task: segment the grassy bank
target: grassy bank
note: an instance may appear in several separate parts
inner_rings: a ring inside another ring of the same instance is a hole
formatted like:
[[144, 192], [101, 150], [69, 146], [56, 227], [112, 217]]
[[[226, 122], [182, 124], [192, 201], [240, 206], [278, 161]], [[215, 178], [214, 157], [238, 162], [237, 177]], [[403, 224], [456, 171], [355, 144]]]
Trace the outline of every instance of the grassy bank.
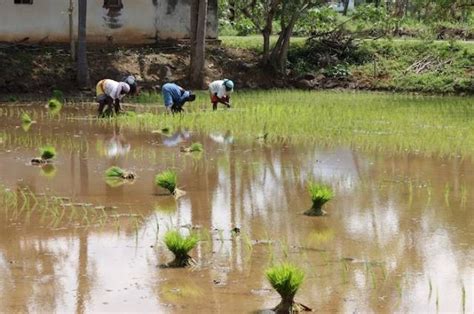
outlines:
[[[305, 74], [310, 73], [319, 78], [311, 84], [317, 88], [331, 88], [338, 87], [362, 89], [406, 91], [416, 91], [434, 93], [474, 93], [474, 42], [434, 41], [427, 41], [415, 39], [373, 40], [356, 40], [353, 45], [337, 47], [338, 41], [330, 43], [326, 39], [317, 40], [307, 43], [305, 38], [297, 37], [292, 39], [289, 57], [289, 67], [292, 71], [290, 76], [295, 77]], [[234, 36], [221, 37], [224, 46], [231, 47], [238, 47], [260, 53], [262, 49], [262, 36], [253, 35], [244, 37]], [[272, 43], [276, 42], [276, 37], [272, 37]]]
[[[230, 110], [211, 111], [205, 94], [199, 94], [197, 102], [187, 106], [188, 113], [174, 116], [163, 114], [154, 115], [150, 113], [119, 117], [118, 122], [127, 128], [149, 131], [165, 128], [175, 129], [181, 127], [204, 132], [231, 132], [239, 141], [260, 141], [264, 139], [271, 142], [312, 143], [331, 146], [350, 145], [360, 150], [394, 152], [409, 152], [426, 155], [444, 155], [451, 156], [474, 154], [474, 126], [472, 122], [474, 115], [474, 105], [470, 98], [454, 97], [429, 97], [373, 93], [304, 92], [300, 91], [273, 91], [271, 92], [244, 92], [236, 93], [233, 98], [234, 109]], [[115, 123], [115, 120], [105, 120], [98, 123]]]

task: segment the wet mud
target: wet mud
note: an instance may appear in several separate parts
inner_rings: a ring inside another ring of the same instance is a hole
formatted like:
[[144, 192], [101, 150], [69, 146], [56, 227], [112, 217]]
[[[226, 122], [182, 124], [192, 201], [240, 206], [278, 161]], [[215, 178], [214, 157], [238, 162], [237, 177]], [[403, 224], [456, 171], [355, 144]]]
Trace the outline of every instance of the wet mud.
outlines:
[[[473, 312], [474, 197], [472, 188], [474, 184], [473, 155], [454, 158], [434, 158], [405, 154], [364, 153], [345, 147], [324, 148], [313, 145], [269, 145], [262, 142], [242, 145], [237, 137], [228, 142], [220, 139], [229, 137], [228, 130], [213, 134], [194, 133], [190, 130], [179, 130], [169, 135], [147, 132], [136, 132], [100, 123], [89, 117], [95, 109], [86, 107], [64, 108], [59, 116], [50, 117], [42, 107], [0, 106], [0, 184], [12, 194], [19, 195], [22, 205], [13, 209], [4, 196], [0, 203], [0, 312], [37, 312], [152, 311], [162, 313], [244, 313], [273, 309], [281, 300], [265, 279], [265, 270], [272, 262], [290, 260], [306, 271], [305, 280], [294, 300], [317, 311], [332, 312], [456, 312]], [[190, 254], [197, 264], [185, 269], [163, 268], [173, 257], [161, 240], [166, 230], [176, 227], [200, 232], [201, 240]], [[69, 221], [65, 218], [53, 223], [32, 208], [36, 202], [21, 200], [22, 191], [59, 198], [59, 212], [69, 216], [67, 202], [80, 208], [76, 217]], [[312, 206], [305, 184], [311, 178], [333, 187], [336, 196], [324, 208], [327, 213], [325, 217], [309, 217], [302, 214]], [[188, 193], [176, 200], [155, 186], [154, 176], [165, 169], [174, 169], [178, 175], [178, 186]], [[44, 144], [55, 146], [57, 153], [52, 172], [31, 165], [30, 160]], [[108, 185], [103, 172], [112, 165], [135, 172], [137, 177], [132, 184]], [[16, 115], [23, 110], [35, 111], [36, 124], [25, 131]], [[188, 146], [194, 142], [202, 143], [205, 151], [197, 156], [180, 152], [180, 146]], [[90, 208], [105, 213], [90, 217], [83, 208]]]

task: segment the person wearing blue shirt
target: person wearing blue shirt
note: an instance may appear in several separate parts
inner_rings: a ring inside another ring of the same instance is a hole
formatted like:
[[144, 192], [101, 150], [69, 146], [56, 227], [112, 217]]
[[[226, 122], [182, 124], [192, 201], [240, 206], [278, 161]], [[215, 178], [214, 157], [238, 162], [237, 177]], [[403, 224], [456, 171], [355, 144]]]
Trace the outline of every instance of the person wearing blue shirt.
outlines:
[[191, 102], [195, 100], [196, 96], [191, 91], [187, 91], [181, 87], [176, 84], [172, 83], [165, 83], [162, 88], [162, 92], [165, 106], [168, 112], [175, 113], [182, 112], [183, 110], [182, 108], [187, 101]]

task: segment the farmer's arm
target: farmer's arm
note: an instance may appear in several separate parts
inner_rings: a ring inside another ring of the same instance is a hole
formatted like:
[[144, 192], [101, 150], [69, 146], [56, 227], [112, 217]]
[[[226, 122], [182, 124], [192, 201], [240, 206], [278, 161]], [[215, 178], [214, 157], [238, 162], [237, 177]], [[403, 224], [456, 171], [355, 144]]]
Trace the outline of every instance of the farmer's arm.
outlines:
[[219, 103], [223, 104], [228, 107], [230, 107], [230, 104], [228, 100], [230, 98], [225, 97], [225, 96], [221, 98], [222, 97], [217, 96], [217, 95], [216, 93], [216, 97]]

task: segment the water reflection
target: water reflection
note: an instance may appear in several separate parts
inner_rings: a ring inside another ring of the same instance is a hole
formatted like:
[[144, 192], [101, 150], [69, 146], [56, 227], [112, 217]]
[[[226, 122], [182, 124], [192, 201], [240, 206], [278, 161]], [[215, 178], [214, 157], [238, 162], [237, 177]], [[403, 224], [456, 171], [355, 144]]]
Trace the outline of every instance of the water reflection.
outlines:
[[[273, 307], [278, 301], [277, 295], [264, 289], [269, 288], [263, 274], [270, 262], [287, 258], [300, 264], [307, 273], [306, 281], [296, 300], [321, 311], [374, 312], [435, 312], [438, 294], [438, 310], [460, 312], [462, 284], [468, 296], [473, 294], [472, 274], [474, 267], [471, 260], [474, 253], [473, 198], [469, 188], [474, 185], [473, 163], [469, 158], [448, 160], [405, 155], [363, 154], [346, 147], [327, 149], [315, 146], [235, 144], [230, 133], [198, 136], [185, 131], [176, 131], [171, 137], [162, 136], [163, 145], [152, 146], [157, 134], [128, 133], [124, 136], [123, 130], [95, 127], [85, 128], [83, 122], [72, 122], [65, 131], [39, 124], [27, 134], [36, 133], [41, 141], [58, 140], [57, 175], [46, 181], [36, 168], [27, 166], [22, 158], [35, 152], [38, 141], [20, 130], [10, 130], [7, 123], [0, 128], [6, 134], [0, 157], [1, 182], [16, 190], [24, 187], [40, 193], [46, 190], [97, 205], [117, 206], [118, 214], [136, 214], [145, 220], [124, 219], [120, 229], [110, 226], [55, 230], [33, 219], [29, 224], [0, 215], [0, 310], [8, 312], [71, 312], [155, 310], [161, 312], [247, 312]], [[200, 264], [194, 271], [161, 269], [157, 267], [171, 258], [159, 238], [167, 229], [176, 226], [194, 227], [205, 235], [192, 254]], [[328, 217], [308, 218], [301, 214], [312, 205], [306, 191], [306, 182], [309, 178], [324, 182], [336, 189], [336, 198], [327, 205]], [[188, 193], [177, 201], [171, 197], [156, 195], [153, 179], [156, 173], [168, 168], [177, 169], [180, 186]], [[104, 182], [103, 172], [112, 165], [137, 168], [138, 178], [134, 184], [112, 189]], [[193, 160], [171, 148], [190, 140], [202, 142], [206, 150], [202, 159]], [[472, 298], [467, 298], [466, 311], [472, 311]], [[240, 236], [231, 232], [233, 227], [240, 227]], [[80, 137], [72, 138], [81, 130], [86, 130]], [[95, 145], [104, 149], [89, 149]]]

